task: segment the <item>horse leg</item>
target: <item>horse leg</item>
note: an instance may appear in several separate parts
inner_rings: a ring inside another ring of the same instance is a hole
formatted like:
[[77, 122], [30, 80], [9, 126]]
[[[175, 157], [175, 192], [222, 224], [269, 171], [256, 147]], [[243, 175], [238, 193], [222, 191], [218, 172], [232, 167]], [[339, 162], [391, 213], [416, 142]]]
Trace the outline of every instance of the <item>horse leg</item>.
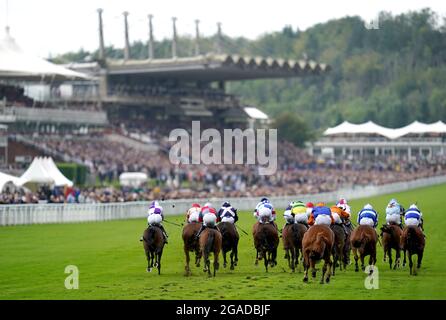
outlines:
[[396, 253], [396, 258], [394, 266], [394, 271], [397, 267], [399, 268], [400, 266], [401, 252], [402, 251], [398, 248], [395, 249]]
[[360, 252], [361, 268], [363, 272], [365, 269], [365, 261], [364, 263], [365, 258], [365, 254]]
[[151, 272], [150, 263], [150, 252], [148, 251], [144, 252], [146, 253], [147, 264], [147, 268], [146, 270], [147, 272]]
[[235, 259], [234, 260], [234, 266], [237, 266], [238, 262], [238, 241], [237, 241], [232, 251], [234, 254]]
[[407, 266], [406, 265], [406, 251], [407, 250], [403, 249], [403, 267]]
[[157, 254], [157, 261], [158, 275], [160, 275], [161, 266], [161, 262], [162, 252], [163, 254], [162, 248]]
[[304, 275], [303, 282], [308, 282], [308, 278], [309, 262], [309, 257], [306, 255], [305, 254], [303, 261]]
[[299, 260], [299, 249], [297, 248], [295, 248], [295, 261], [294, 265], [295, 269], [297, 268], [298, 270], [299, 262], [298, 264]]
[[234, 262], [235, 252], [234, 250], [236, 249], [232, 248], [230, 255], [231, 263], [230, 270], [234, 270]]
[[295, 272], [295, 266], [296, 256], [296, 252], [295, 248], [292, 248], [291, 253], [291, 260], [292, 272]]
[[410, 275], [415, 275], [413, 265], [412, 257], [412, 253], [409, 249], [409, 258], [408, 256], [409, 261]]
[[214, 277], [216, 276], [216, 272], [219, 268], [219, 261], [218, 252], [214, 251], [214, 265], [213, 263], [214, 267], [213, 275]]
[[223, 267], [226, 268], [227, 264], [226, 255], [227, 251], [223, 250], [223, 261], [224, 259]]
[[358, 257], [357, 249], [355, 248], [354, 247], [353, 251], [355, 263], [355, 272], [359, 272], [358, 261], [359, 258]]
[[185, 246], [184, 250], [186, 259], [185, 272], [185, 276], [189, 276], [191, 274], [190, 267], [190, 256], [189, 251]]
[[315, 260], [311, 259], [310, 260], [310, 265], [312, 272], [312, 278], [316, 278], [316, 271], [315, 264], [316, 264]]
[[419, 251], [418, 254], [417, 264], [417, 268], [421, 268], [421, 266], [423, 255], [423, 251]]
[[268, 261], [269, 263], [268, 258], [268, 253], [263, 253], [264, 264], [265, 266], [266, 272], [268, 272]]
[[256, 254], [255, 265], [257, 266], [258, 265], [259, 257], [259, 252], [256, 248]]
[[389, 266], [391, 270], [392, 268], [392, 261], [393, 263], [392, 258], [392, 250], [389, 246], [388, 252], [389, 262]]
[[202, 256], [202, 252], [200, 250], [196, 250], [195, 255], [195, 261], [196, 267], [200, 267], [200, 264]]

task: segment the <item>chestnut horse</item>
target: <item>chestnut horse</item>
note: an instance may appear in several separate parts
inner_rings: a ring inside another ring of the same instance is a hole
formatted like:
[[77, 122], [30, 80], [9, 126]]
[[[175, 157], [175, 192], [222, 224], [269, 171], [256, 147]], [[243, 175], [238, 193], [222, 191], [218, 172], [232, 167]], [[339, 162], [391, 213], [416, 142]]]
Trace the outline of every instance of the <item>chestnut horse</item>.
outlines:
[[383, 244], [384, 256], [383, 261], [385, 262], [388, 255], [390, 269], [392, 269], [392, 249], [396, 250], [396, 259], [394, 264], [393, 269], [400, 267], [401, 243], [402, 229], [398, 225], [394, 224], [384, 225], [381, 228], [382, 246]]
[[148, 263], [147, 272], [151, 272], [154, 265], [158, 269], [158, 273], [160, 276], [161, 264], [161, 259], [165, 242], [164, 241], [164, 237], [161, 229], [157, 225], [152, 225], [145, 230], [143, 234], [143, 245], [144, 249], [147, 259]]
[[322, 225], [313, 225], [304, 235], [302, 243], [302, 248], [304, 259], [304, 276], [303, 281], [308, 283], [308, 272], [311, 267], [312, 271], [312, 277], [316, 278], [316, 270], [315, 266], [318, 261], [324, 260], [324, 264], [322, 270], [322, 277], [320, 281], [321, 284], [330, 282], [332, 264], [331, 257], [334, 244], [335, 236], [332, 230], [328, 226]]
[[337, 224], [330, 225], [330, 227], [333, 232], [335, 236], [334, 240], [333, 253], [333, 266], [332, 275], [335, 276], [335, 270], [339, 264], [340, 269], [346, 269], [347, 261], [347, 257], [345, 257], [345, 247], [347, 239], [344, 229], [341, 225]]
[[268, 264], [272, 267], [278, 264], [276, 260], [277, 254], [277, 249], [279, 242], [279, 235], [276, 226], [272, 223], [260, 223], [258, 222], [254, 225], [253, 230], [254, 244], [257, 252], [255, 264], [257, 265], [259, 260], [264, 259], [264, 263], [266, 272], [268, 272]]
[[230, 255], [231, 263], [230, 269], [234, 271], [234, 267], [237, 266], [238, 260], [238, 249], [239, 235], [236, 229], [235, 225], [229, 222], [222, 222], [218, 224], [218, 228], [221, 233], [222, 237], [222, 250], [224, 263], [222, 264], [225, 269], [227, 265], [226, 254], [227, 252], [231, 251]]
[[283, 246], [286, 253], [286, 257], [288, 260], [288, 264], [292, 271], [295, 272], [295, 268], [297, 267], [299, 259], [299, 251], [302, 251], [302, 240], [304, 235], [307, 230], [307, 228], [304, 224], [298, 223], [292, 224], [286, 224], [282, 232]]
[[[360, 225], [355, 229], [354, 229], [351, 235], [351, 239], [350, 239], [355, 261], [355, 271], [358, 272], [359, 270], [358, 263], [358, 259], [362, 260], [361, 261], [361, 267], [364, 272], [365, 269], [364, 262], [364, 258], [369, 255], [370, 256], [369, 265], [374, 266], [376, 263], [376, 251], [377, 235], [375, 230], [373, 227], [365, 225]], [[370, 274], [374, 273], [373, 272], [373, 268], [370, 269]], [[359, 251], [359, 257], [357, 256]]]
[[197, 222], [192, 222], [185, 225], [183, 229], [182, 236], [184, 244], [184, 251], [186, 259], [185, 272], [185, 276], [191, 275], [190, 265], [190, 252], [195, 252], [195, 264], [198, 268], [200, 266], [201, 254], [200, 248], [199, 246], [199, 242], [196, 236], [201, 226], [201, 224]]
[[216, 229], [211, 228], [207, 228], [203, 230], [200, 236], [199, 242], [201, 253], [203, 257], [204, 263], [204, 269], [203, 271], [208, 273], [208, 276], [211, 276], [210, 265], [210, 257], [211, 252], [213, 255], [214, 260], [213, 267], [214, 267], [213, 274], [214, 278], [219, 267], [219, 254], [221, 250], [222, 246], [222, 236], [220, 232]]
[[[419, 227], [413, 226], [406, 226], [403, 231], [401, 239], [401, 246], [404, 254], [403, 267], [406, 263], [406, 253], [408, 250], [409, 258], [410, 275], [417, 275], [417, 271], [421, 266], [424, 251], [425, 243], [425, 239], [423, 233]], [[413, 266], [412, 257], [415, 253], [418, 257], [417, 266]]]

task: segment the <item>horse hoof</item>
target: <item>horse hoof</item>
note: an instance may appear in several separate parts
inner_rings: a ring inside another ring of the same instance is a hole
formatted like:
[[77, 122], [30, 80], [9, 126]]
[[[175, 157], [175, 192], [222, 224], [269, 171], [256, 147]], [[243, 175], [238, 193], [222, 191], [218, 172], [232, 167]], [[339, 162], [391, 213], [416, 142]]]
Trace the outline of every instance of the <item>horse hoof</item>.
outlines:
[[324, 281], [322, 280], [321, 279], [320, 284], [324, 284]]
[[225, 264], [224, 262], [223, 267], [226, 268], [227, 266], [226, 262]]
[[145, 270], [149, 273], [152, 272], [152, 268], [148, 268]]
[[230, 270], [234, 270], [234, 265], [231, 265]]
[[308, 277], [304, 277], [303, 280], [304, 283], [308, 283]]
[[330, 278], [327, 278], [325, 281], [327, 284], [330, 283]]
[[359, 272], [359, 268], [356, 267], [355, 270], [355, 272]]

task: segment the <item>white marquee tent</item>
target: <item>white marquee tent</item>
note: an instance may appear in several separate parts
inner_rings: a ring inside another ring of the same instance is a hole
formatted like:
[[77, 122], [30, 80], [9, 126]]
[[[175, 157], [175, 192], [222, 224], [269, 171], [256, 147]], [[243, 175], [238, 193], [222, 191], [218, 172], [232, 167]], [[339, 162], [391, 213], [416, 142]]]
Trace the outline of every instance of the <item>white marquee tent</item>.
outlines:
[[60, 171], [55, 164], [52, 158], [48, 158], [36, 157], [33, 161], [29, 167], [23, 174], [20, 178], [21, 182], [21, 185], [43, 184], [47, 184], [57, 186], [73, 186], [73, 182], [66, 178]]
[[15, 186], [21, 186], [22, 182], [22, 180], [18, 177], [17, 177], [7, 174], [0, 172], [0, 192], [2, 191], [5, 186], [9, 184], [13, 184]]
[[6, 37], [2, 40], [0, 40], [0, 79], [6, 79], [37, 80], [39, 81], [43, 79], [52, 80], [81, 79], [89, 79], [90, 77], [86, 75], [52, 63], [40, 58], [28, 54], [19, 47], [9, 33], [8, 27], [6, 30]]

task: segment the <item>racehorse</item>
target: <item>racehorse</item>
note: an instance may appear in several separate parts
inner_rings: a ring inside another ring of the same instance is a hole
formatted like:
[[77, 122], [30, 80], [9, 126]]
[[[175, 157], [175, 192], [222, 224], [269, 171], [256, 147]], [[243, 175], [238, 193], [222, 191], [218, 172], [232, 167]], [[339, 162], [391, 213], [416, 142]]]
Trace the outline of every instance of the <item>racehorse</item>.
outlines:
[[201, 253], [203, 257], [204, 263], [204, 272], [207, 272], [209, 276], [211, 276], [210, 265], [210, 257], [211, 252], [213, 255], [214, 260], [213, 267], [214, 267], [213, 274], [214, 278], [219, 267], [219, 261], [218, 263], [219, 256], [222, 246], [222, 236], [220, 232], [216, 229], [210, 228], [205, 228], [199, 237], [199, 242]]
[[328, 226], [322, 225], [314, 225], [305, 233], [302, 242], [302, 248], [304, 259], [304, 276], [303, 281], [308, 283], [308, 272], [311, 267], [312, 271], [312, 277], [316, 278], [316, 270], [315, 266], [317, 262], [323, 259], [324, 263], [322, 271], [322, 277], [320, 281], [321, 284], [330, 282], [332, 264], [331, 257], [334, 244], [334, 233]]
[[161, 259], [165, 242], [164, 241], [164, 237], [162, 231], [159, 227], [155, 225], [151, 225], [144, 231], [143, 236], [143, 245], [144, 249], [147, 259], [148, 263], [147, 272], [151, 272], [154, 265], [158, 269], [158, 273], [160, 276], [161, 264]]
[[222, 250], [224, 262], [223, 265], [225, 269], [227, 265], [226, 254], [227, 252], [231, 251], [230, 255], [231, 263], [230, 269], [233, 270], [236, 265], [237, 267], [238, 259], [238, 249], [239, 235], [236, 229], [235, 225], [229, 222], [221, 222], [217, 226], [222, 236]]
[[286, 257], [288, 260], [288, 264], [292, 271], [295, 272], [295, 268], [297, 267], [299, 259], [299, 251], [302, 251], [302, 240], [304, 235], [307, 230], [307, 228], [304, 224], [300, 223], [296, 223], [292, 224], [286, 224], [282, 232], [283, 243], [283, 247], [286, 253]]
[[[361, 267], [364, 272], [365, 268], [364, 263], [364, 258], [368, 255], [370, 256], [369, 265], [375, 266], [376, 262], [376, 251], [377, 235], [375, 230], [373, 227], [365, 225], [360, 225], [355, 229], [354, 229], [351, 235], [351, 239], [350, 239], [353, 252], [355, 260], [355, 271], [358, 272], [359, 270], [358, 264], [358, 260], [360, 257], [361, 263]], [[370, 269], [370, 274], [373, 274], [373, 269], [374, 268]], [[359, 257], [358, 256], [359, 251]]]
[[188, 223], [184, 226], [182, 236], [184, 244], [184, 251], [186, 259], [185, 272], [185, 276], [191, 275], [190, 265], [190, 252], [195, 252], [195, 265], [200, 268], [201, 252], [199, 242], [196, 236], [201, 226], [201, 224], [197, 222], [191, 222], [193, 223]]
[[[409, 259], [410, 275], [417, 275], [417, 271], [421, 266], [424, 251], [425, 243], [425, 239], [423, 234], [420, 228], [415, 226], [406, 226], [402, 233], [401, 242], [401, 246], [404, 253], [403, 267], [406, 263], [406, 252], [408, 251], [409, 255]], [[413, 264], [412, 259], [413, 254], [417, 254], [418, 258], [417, 264], [416, 268]]]
[[383, 261], [385, 262], [388, 255], [390, 269], [392, 269], [392, 249], [396, 250], [396, 259], [394, 264], [393, 269], [400, 267], [401, 243], [402, 230], [399, 226], [394, 224], [384, 225], [381, 228], [382, 246], [383, 244], [384, 256]]
[[345, 256], [345, 246], [347, 241], [346, 236], [344, 229], [341, 225], [337, 224], [330, 225], [330, 227], [334, 234], [335, 238], [334, 237], [333, 256], [333, 264], [332, 275], [335, 276], [335, 271], [339, 263], [340, 270], [346, 269], [347, 262], [347, 258]]
[[278, 264], [276, 260], [277, 254], [277, 249], [279, 242], [279, 235], [276, 226], [272, 223], [260, 223], [258, 222], [254, 225], [253, 230], [254, 243], [256, 250], [256, 259], [255, 264], [257, 265], [259, 260], [264, 259], [264, 263], [266, 272], [268, 272], [268, 264], [272, 267]]

